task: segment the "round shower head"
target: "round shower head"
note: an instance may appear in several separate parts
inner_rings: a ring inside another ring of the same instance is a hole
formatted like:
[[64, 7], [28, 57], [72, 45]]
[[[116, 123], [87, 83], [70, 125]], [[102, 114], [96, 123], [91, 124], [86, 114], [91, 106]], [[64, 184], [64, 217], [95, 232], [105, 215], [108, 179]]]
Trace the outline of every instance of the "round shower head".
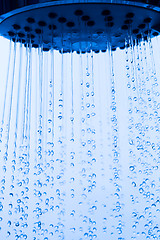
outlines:
[[108, 43], [111, 44], [113, 51], [118, 47], [123, 49], [128, 36], [132, 36], [132, 41], [136, 40], [147, 39], [148, 34], [152, 37], [159, 35], [160, 27], [160, 4], [156, 1], [147, 1], [139, 0], [135, 1], [117, 0], [108, 0], [104, 2], [104, 0], [70, 0], [60, 1], [38, 0], [28, 1], [28, 4], [23, 3], [23, 1], [4, 1], [0, 1], [2, 12], [1, 10], [0, 32], [5, 38], [10, 38], [14, 41], [19, 41], [25, 44], [31, 43], [33, 47], [42, 46], [43, 50], [46, 51], [52, 48], [65, 52], [76, 51], [86, 52], [92, 50], [96, 52], [100, 51], [106, 51]]

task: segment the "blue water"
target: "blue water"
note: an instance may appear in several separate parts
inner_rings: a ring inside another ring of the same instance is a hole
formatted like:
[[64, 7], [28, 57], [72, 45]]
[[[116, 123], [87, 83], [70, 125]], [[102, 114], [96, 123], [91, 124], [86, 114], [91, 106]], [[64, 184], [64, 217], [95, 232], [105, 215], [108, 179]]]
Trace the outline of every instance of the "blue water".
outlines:
[[160, 205], [159, 189], [160, 185], [159, 171], [160, 145], [159, 131], [160, 127], [160, 96], [158, 59], [160, 57], [156, 51], [159, 39], [151, 40], [148, 36], [148, 41], [133, 45], [132, 39], [126, 39], [126, 50], [113, 52], [109, 44], [106, 53], [97, 54], [92, 51], [86, 54], [66, 53], [51, 50], [47, 53], [42, 51], [41, 45], [38, 49], [33, 49], [29, 45], [26, 49], [19, 43], [5, 43], [8, 50], [8, 56], [0, 70], [6, 72], [1, 77], [2, 93], [0, 111], [1, 115], [0, 146], [0, 238], [4, 239], [67, 240], [104, 239], [108, 240], [133, 239], [160, 239], [159, 219]]

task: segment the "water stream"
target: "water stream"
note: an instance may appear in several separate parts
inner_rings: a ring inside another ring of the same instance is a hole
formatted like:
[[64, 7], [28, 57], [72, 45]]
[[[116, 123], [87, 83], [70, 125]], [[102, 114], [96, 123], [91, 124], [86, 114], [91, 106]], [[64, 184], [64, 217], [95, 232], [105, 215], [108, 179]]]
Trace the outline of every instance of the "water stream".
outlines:
[[[2, 239], [69, 240], [102, 239], [112, 240], [133, 239], [160, 239], [160, 233], [159, 217], [160, 211], [160, 180], [159, 176], [160, 140], [159, 134], [160, 128], [160, 104], [159, 71], [156, 59], [158, 59], [156, 48], [158, 39], [151, 40], [149, 34], [147, 39], [140, 42], [134, 41], [130, 35], [125, 41], [125, 49], [113, 51], [109, 43], [106, 52], [96, 53], [89, 49], [86, 53], [80, 52], [63, 53], [63, 47], [60, 52], [53, 49], [47, 52], [43, 51], [43, 43], [36, 49], [32, 48], [30, 41], [25, 48], [20, 42], [8, 43], [8, 67], [6, 67], [6, 76], [1, 76], [2, 94], [0, 110], [1, 115], [0, 138], [0, 235]], [[86, 43], [87, 50], [92, 43]]]

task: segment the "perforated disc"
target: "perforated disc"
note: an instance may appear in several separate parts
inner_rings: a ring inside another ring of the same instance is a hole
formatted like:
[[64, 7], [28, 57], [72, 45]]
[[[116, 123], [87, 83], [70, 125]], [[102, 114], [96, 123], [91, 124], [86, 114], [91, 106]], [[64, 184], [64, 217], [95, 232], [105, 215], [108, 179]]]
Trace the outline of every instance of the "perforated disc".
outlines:
[[123, 49], [125, 40], [131, 33], [133, 39], [139, 39], [143, 36], [144, 40], [150, 31], [152, 37], [159, 34], [159, 30], [160, 16], [159, 9], [148, 9], [139, 5], [127, 4], [125, 0], [122, 4], [114, 3], [105, 3], [102, 1], [87, 1], [87, 3], [83, 1], [65, 2], [56, 1], [54, 2], [50, 2], [46, 4], [35, 4], [31, 6], [21, 8], [13, 11], [8, 14], [4, 15], [4, 18], [1, 22], [0, 29], [1, 34], [7, 38], [11, 38], [15, 41], [22, 41], [25, 45], [25, 43], [31, 42], [34, 48], [42, 44], [44, 49], [47, 50], [53, 47], [54, 49], [63, 50], [64, 52], [75, 51], [89, 51], [92, 49], [95, 51], [106, 50], [108, 43], [111, 43], [112, 48], [115, 49], [119, 47]]

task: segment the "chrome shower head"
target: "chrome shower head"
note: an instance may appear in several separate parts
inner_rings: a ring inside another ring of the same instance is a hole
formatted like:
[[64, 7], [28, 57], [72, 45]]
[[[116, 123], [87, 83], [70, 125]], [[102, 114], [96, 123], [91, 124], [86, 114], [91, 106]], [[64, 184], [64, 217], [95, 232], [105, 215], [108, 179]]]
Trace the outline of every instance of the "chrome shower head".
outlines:
[[[35, 48], [41, 45], [44, 51], [47, 51], [52, 48], [65, 52], [75, 51], [80, 52], [80, 51], [85, 52], [92, 50], [96, 52], [105, 51], [109, 42], [112, 48], [114, 50], [118, 47], [123, 49], [125, 45], [125, 40], [130, 36], [132, 36], [132, 40], [141, 40], [142, 38], [147, 40], [147, 36], [153, 37], [159, 35], [160, 27], [160, 4], [156, 1], [150, 1], [153, 4], [147, 3], [149, 1], [137, 0], [138, 1], [115, 0], [108, 0], [104, 2], [103, 0], [87, 0], [89, 1], [81, 0], [52, 1], [42, 0], [38, 0], [34, 1], [28, 1], [28, 4], [23, 3], [23, 1], [17, 1], [17, 4], [8, 4], [8, 8], [4, 6], [1, 17], [0, 28], [0, 34], [7, 38], [11, 38], [14, 41], [19, 41], [25, 44], [31, 43]], [[0, 0], [1, 6], [4, 1]]]

